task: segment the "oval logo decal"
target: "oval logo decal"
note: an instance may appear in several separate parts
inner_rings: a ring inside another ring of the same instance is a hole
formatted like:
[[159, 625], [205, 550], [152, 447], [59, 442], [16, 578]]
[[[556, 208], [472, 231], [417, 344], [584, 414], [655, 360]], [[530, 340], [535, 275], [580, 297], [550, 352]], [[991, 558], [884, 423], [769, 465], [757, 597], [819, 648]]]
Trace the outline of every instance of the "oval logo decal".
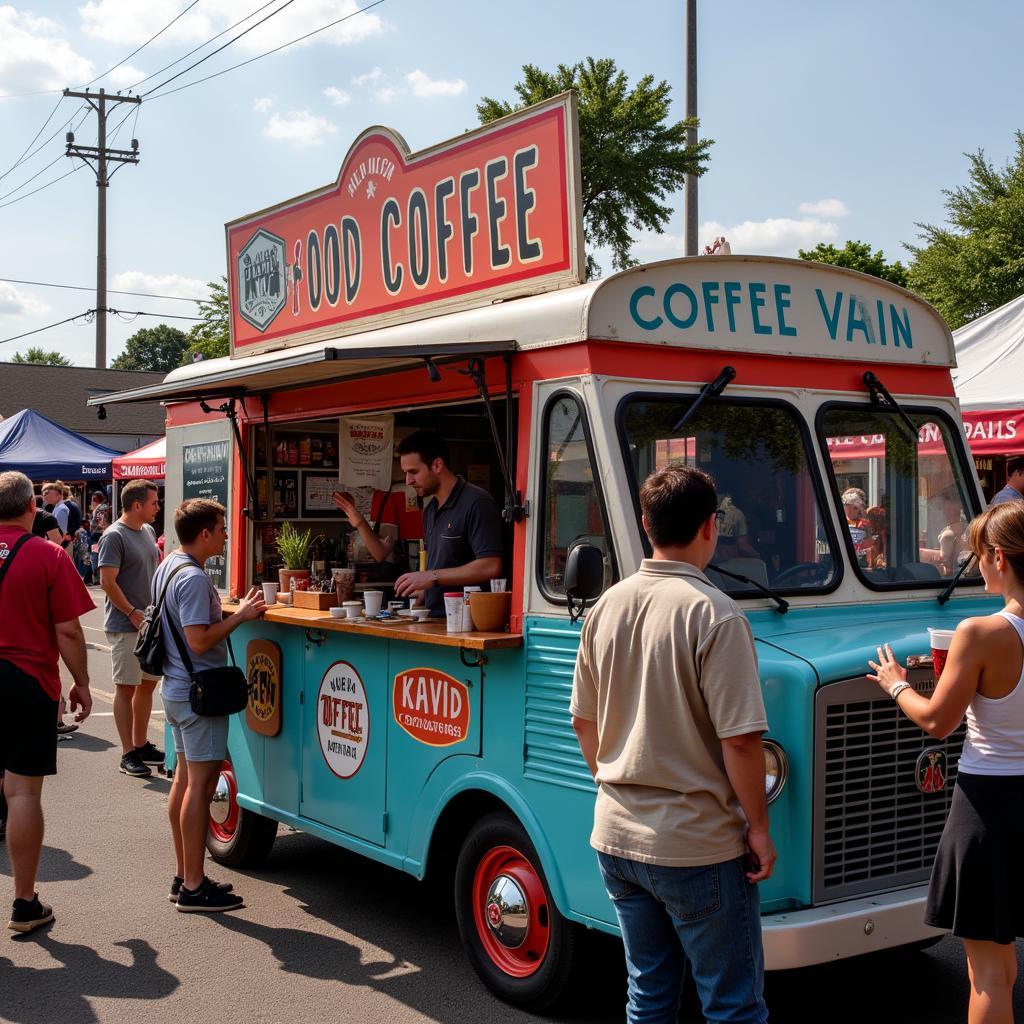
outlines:
[[352, 777], [360, 768], [367, 752], [369, 729], [369, 711], [364, 686], [359, 674], [351, 664], [340, 660], [331, 665], [324, 674], [319, 690], [316, 711], [319, 741], [324, 758], [331, 771], [338, 777], [344, 779]]
[[430, 668], [412, 668], [395, 674], [393, 689], [393, 712], [396, 723], [416, 741], [432, 746], [448, 746], [464, 741], [468, 735], [470, 720], [470, 698], [468, 689], [463, 682], [439, 670]]

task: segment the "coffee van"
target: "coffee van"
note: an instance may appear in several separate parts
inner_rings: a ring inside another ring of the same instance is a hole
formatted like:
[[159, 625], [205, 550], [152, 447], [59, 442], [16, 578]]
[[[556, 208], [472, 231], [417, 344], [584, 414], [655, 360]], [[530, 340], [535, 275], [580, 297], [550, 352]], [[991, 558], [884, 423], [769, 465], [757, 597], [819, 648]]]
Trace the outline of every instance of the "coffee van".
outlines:
[[[388, 135], [392, 180], [354, 146], [335, 184], [301, 206], [368, 192], [357, 166], [376, 167], [381, 192], [412, 225], [403, 269], [422, 278], [423, 254], [467, 236], [488, 269], [484, 303], [456, 295], [454, 306], [374, 305], [363, 321], [338, 301], [325, 322], [301, 321], [319, 288], [343, 291], [345, 259], [318, 267], [308, 251], [334, 252], [333, 236], [287, 227], [288, 206], [228, 225], [234, 355], [176, 369], [162, 384], [93, 400], [167, 403], [167, 507], [189, 496], [217, 497], [228, 506], [230, 543], [225, 559], [207, 566], [228, 600], [273, 574], [274, 535], [285, 521], [321, 532], [328, 570], [346, 531], [329, 495], [350, 478], [354, 424], [370, 420], [384, 442], [361, 451], [392, 481], [402, 544], [415, 565], [419, 513], [391, 456], [396, 440], [428, 427], [447, 438], [455, 471], [491, 491], [504, 516], [511, 609], [506, 630], [448, 633], [443, 621], [338, 620], [324, 607], [275, 606], [233, 636], [250, 676], [250, 707], [232, 720], [228, 755], [211, 809], [210, 850], [223, 863], [245, 867], [266, 858], [283, 823], [413, 875], [447, 880], [468, 956], [481, 980], [503, 999], [539, 1010], [555, 1005], [581, 965], [580, 929], [616, 933], [616, 920], [589, 845], [595, 790], [571, 729], [568, 705], [582, 616], [601, 590], [635, 571], [649, 548], [638, 518], [638, 487], [649, 472], [676, 460], [711, 472], [723, 502], [722, 540], [709, 576], [741, 604], [753, 628], [768, 715], [765, 777], [779, 866], [761, 890], [767, 968], [793, 968], [936, 938], [921, 921], [926, 882], [955, 781], [962, 731], [938, 742], [919, 731], [863, 673], [878, 644], [889, 640], [921, 692], [934, 686], [927, 631], [994, 608], [965, 562], [962, 529], [984, 507], [950, 379], [955, 355], [948, 327], [930, 306], [904, 289], [851, 271], [794, 260], [732, 255], [669, 260], [579, 284], [579, 246], [566, 266], [499, 296], [485, 231], [423, 233], [400, 179], [425, 164]], [[547, 217], [547, 194], [528, 172], [518, 184], [497, 174], [488, 205], [533, 203]], [[495, 217], [513, 261], [532, 258], [540, 220]], [[513, 167], [536, 109], [494, 129], [510, 153], [467, 165]], [[537, 242], [544, 259], [562, 260], [576, 230], [563, 206], [554, 242]], [[362, 271], [396, 278], [395, 246], [361, 254]], [[558, 111], [562, 156], [573, 153], [571, 97], [539, 112]], [[563, 164], [555, 177], [572, 213], [574, 170]], [[465, 172], [449, 164], [429, 172], [458, 191]], [[371, 231], [346, 228], [350, 265]], [[863, 511], [848, 516], [843, 494], [863, 493]], [[245, 274], [253, 267], [279, 280], [252, 284]], [[396, 216], [376, 207], [386, 239]], [[544, 142], [530, 158], [543, 168], [548, 155]], [[281, 480], [297, 497], [276, 503]]]

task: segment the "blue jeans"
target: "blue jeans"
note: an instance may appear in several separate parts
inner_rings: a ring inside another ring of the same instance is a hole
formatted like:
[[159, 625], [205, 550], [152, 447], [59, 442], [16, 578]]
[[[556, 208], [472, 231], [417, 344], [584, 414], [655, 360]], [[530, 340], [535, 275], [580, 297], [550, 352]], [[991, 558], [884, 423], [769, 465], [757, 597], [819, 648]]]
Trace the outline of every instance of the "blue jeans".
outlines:
[[628, 979], [627, 1021], [631, 1024], [676, 1024], [685, 969], [689, 963], [707, 1022], [762, 1024], [768, 1019], [762, 991], [764, 966], [757, 887], [745, 879], [746, 858], [701, 867], [666, 867], [634, 861], [598, 852], [600, 871], [615, 909], [624, 942]]

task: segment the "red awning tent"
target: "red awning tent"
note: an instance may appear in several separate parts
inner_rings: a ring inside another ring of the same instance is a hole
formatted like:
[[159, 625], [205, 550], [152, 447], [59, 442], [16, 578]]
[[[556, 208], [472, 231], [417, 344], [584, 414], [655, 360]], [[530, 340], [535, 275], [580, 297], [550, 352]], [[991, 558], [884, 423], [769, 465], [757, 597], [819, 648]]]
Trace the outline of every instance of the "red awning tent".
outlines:
[[958, 365], [953, 371], [955, 390], [961, 405], [967, 438], [973, 455], [1007, 455], [1024, 453], [1024, 392], [1021, 382], [1024, 377], [1024, 294], [952, 333]]
[[113, 476], [115, 480], [148, 479], [151, 480], [164, 479], [166, 472], [166, 438], [160, 438], [140, 448], [112, 459]]

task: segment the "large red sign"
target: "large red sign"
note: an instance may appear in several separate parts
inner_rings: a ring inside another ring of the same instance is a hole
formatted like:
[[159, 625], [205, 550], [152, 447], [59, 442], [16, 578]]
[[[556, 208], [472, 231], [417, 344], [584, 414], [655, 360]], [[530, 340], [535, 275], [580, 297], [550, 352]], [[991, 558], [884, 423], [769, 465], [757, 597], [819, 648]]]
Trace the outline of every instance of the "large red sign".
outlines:
[[470, 723], [470, 697], [468, 689], [463, 682], [439, 670], [420, 667], [405, 670], [395, 674], [393, 688], [393, 713], [396, 723], [415, 740], [430, 746], [449, 746], [467, 739]]
[[489, 302], [496, 298], [536, 292], [580, 282], [583, 276], [575, 101], [569, 93], [510, 116], [449, 142], [412, 155], [401, 136], [383, 127], [370, 128], [352, 145], [335, 184], [226, 225], [233, 356], [324, 338]]

